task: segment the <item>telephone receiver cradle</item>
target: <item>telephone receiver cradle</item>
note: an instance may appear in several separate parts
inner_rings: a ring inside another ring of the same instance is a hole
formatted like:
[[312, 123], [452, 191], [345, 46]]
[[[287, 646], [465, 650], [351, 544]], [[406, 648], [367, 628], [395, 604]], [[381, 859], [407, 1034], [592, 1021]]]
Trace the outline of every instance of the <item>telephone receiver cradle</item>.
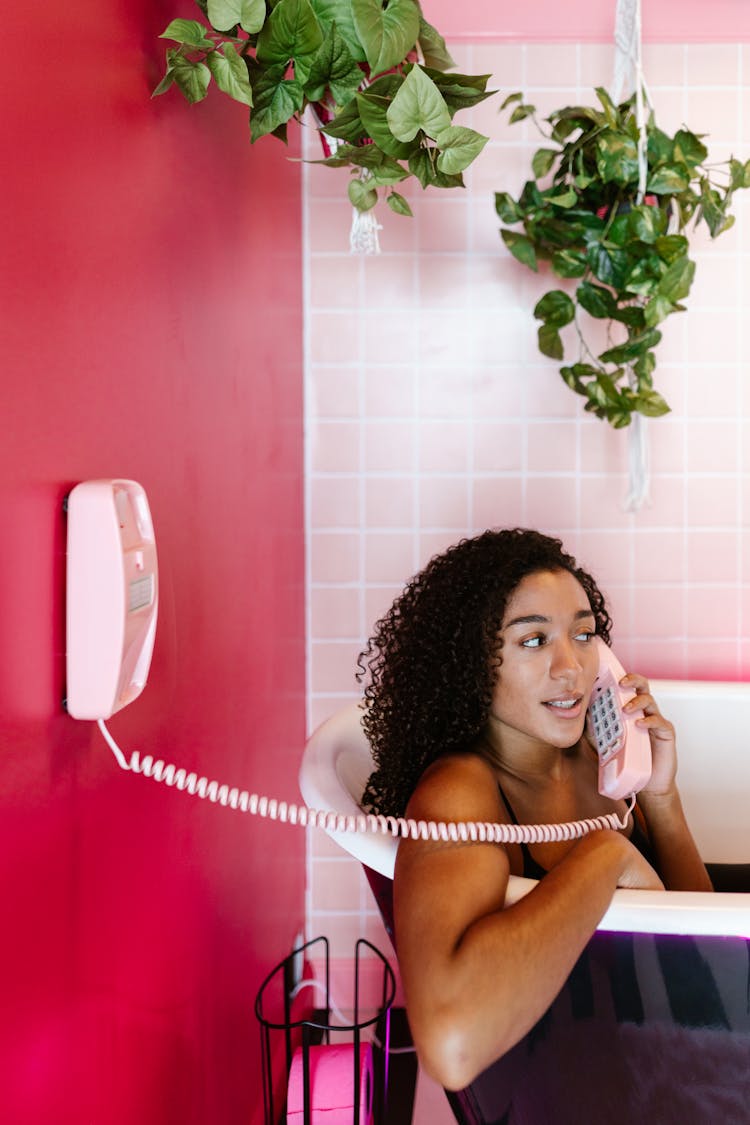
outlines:
[[627, 674], [612, 651], [601, 638], [595, 636], [594, 641], [598, 648], [600, 664], [587, 715], [587, 731], [599, 757], [598, 788], [601, 794], [613, 799], [621, 799], [641, 790], [649, 780], [651, 773], [651, 745], [647, 730], [636, 725], [635, 720], [643, 717], [643, 711], [623, 712], [623, 706], [636, 695], [633, 690], [620, 686], [620, 680]]

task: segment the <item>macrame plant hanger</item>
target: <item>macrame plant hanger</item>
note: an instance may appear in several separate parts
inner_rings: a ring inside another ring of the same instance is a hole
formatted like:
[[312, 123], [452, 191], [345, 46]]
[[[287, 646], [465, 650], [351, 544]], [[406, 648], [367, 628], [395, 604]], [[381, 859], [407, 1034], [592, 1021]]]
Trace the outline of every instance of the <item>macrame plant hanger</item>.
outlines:
[[[350, 233], [350, 253], [362, 255], [375, 255], [380, 254], [378, 231], [382, 229], [375, 216], [373, 207], [367, 211], [362, 211], [353, 206]], [[331, 120], [330, 115], [324, 119], [322, 106], [312, 107], [312, 114], [317, 127], [325, 157], [335, 155], [338, 148], [343, 142], [339, 139], [328, 135], [325, 131], [326, 120]], [[358, 179], [365, 183], [372, 178], [370, 171], [363, 167], [359, 169]]]
[[[617, 105], [635, 92], [636, 121], [638, 128], [638, 163], [639, 177], [636, 202], [641, 205], [645, 196], [647, 176], [647, 108], [650, 104], [642, 68], [641, 45], [641, 0], [617, 0], [614, 38], [615, 46], [615, 63], [611, 97]], [[629, 429], [629, 488], [624, 505], [627, 511], [635, 512], [650, 501], [650, 465], [647, 420], [641, 413], [634, 413]], [[637, 379], [629, 365], [627, 371], [631, 387], [636, 387]]]

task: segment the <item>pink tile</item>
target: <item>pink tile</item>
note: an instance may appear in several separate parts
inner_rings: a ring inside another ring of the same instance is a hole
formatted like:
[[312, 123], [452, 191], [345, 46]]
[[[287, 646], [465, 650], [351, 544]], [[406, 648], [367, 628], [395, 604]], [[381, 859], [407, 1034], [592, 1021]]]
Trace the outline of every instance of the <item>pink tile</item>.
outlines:
[[684, 640], [678, 639], [661, 638], [654, 640], [639, 637], [632, 646], [633, 652], [627, 661], [630, 667], [652, 679], [687, 679], [687, 671]]
[[[313, 859], [313, 873], [316, 867], [318, 859], [340, 859], [342, 855], [342, 850], [339, 844], [332, 840], [326, 832], [318, 829], [310, 829], [308, 838], [309, 842], [308, 846], [309, 852]], [[333, 713], [339, 709], [340, 700], [326, 700], [330, 709], [329, 713]]]
[[365, 456], [365, 466], [368, 471], [390, 471], [402, 473], [413, 469], [415, 454], [415, 435], [413, 425], [409, 422], [391, 420], [382, 422], [378, 421], [366, 422], [364, 428]]
[[594, 89], [598, 86], [610, 87], [612, 81], [613, 67], [613, 55], [611, 43], [584, 43], [579, 46], [580, 66], [580, 80], [582, 88]]
[[680, 44], [652, 43], [644, 43], [642, 47], [642, 64], [651, 92], [663, 86], [676, 86], [681, 88], [685, 84], [687, 71], [687, 56], [688, 48]]
[[357, 588], [342, 587], [338, 588], [318, 587], [310, 590], [311, 624], [311, 635], [314, 640], [358, 638], [360, 634], [359, 607], [359, 592]]
[[312, 479], [310, 490], [311, 505], [310, 510], [311, 525], [316, 528], [339, 527], [358, 527], [360, 514], [359, 492], [360, 486], [358, 477], [321, 477]]
[[692, 418], [687, 425], [687, 468], [692, 473], [718, 472], [735, 473], [738, 467], [738, 448], [740, 433], [737, 423], [731, 420], [704, 421]]
[[316, 911], [323, 910], [346, 910], [359, 909], [359, 899], [360, 864], [349, 857], [339, 849], [342, 858], [326, 860], [318, 859], [313, 866], [313, 874], [311, 890], [312, 909]]
[[735, 477], [707, 477], [691, 476], [688, 480], [688, 521], [691, 526], [705, 526], [734, 525], [738, 518], [738, 497], [739, 491], [738, 482]]
[[365, 578], [368, 583], [404, 583], [413, 571], [413, 561], [414, 541], [411, 532], [368, 532], [365, 537]]
[[325, 533], [313, 532], [310, 536], [310, 564], [312, 581], [349, 582], [357, 581], [359, 577], [360, 543], [359, 535], [352, 533]]
[[416, 290], [416, 279], [418, 258], [413, 254], [390, 253], [367, 257], [363, 274], [365, 307], [369, 309], [399, 307], [414, 301]]
[[405, 364], [413, 362], [417, 355], [418, 328], [415, 324], [414, 311], [390, 311], [386, 313], [368, 310], [359, 315], [364, 315], [365, 347], [366, 362], [382, 364], [386, 363]]
[[687, 89], [687, 119], [693, 132], [697, 134], [709, 134], [707, 142], [711, 158], [715, 158], [714, 146], [720, 142], [734, 144], [738, 140], [740, 100], [740, 89], [734, 86], [713, 89], [699, 88], [691, 84]]
[[530, 421], [528, 425], [528, 436], [527, 467], [530, 472], [540, 472], [551, 471], [568, 472], [576, 469], [577, 435], [575, 430], [569, 423], [559, 422], [540, 422]]
[[576, 481], [573, 477], [541, 476], [528, 478], [526, 485], [526, 518], [528, 525], [556, 535], [563, 529], [569, 530], [577, 528], [579, 524]]
[[420, 314], [418, 324], [419, 355], [422, 362], [438, 362], [444, 366], [452, 365], [459, 371], [465, 368], [467, 358], [471, 350], [471, 340], [466, 310], [446, 309], [442, 310], [423, 309]]
[[365, 402], [366, 412], [369, 417], [388, 416], [408, 417], [414, 415], [415, 405], [415, 385], [416, 377], [413, 365], [373, 365], [367, 367], [365, 387]]
[[[529, 343], [529, 324], [526, 317], [513, 308], [499, 307], [490, 318], [480, 312], [471, 312], [464, 328], [468, 346], [467, 353], [477, 365], [486, 367], [497, 362], [499, 350], [503, 363], [520, 365], [526, 362]], [[502, 339], [502, 349], [498, 348], [498, 339]]]
[[312, 644], [311, 686], [312, 692], [339, 692], [352, 693], [357, 691], [356, 672], [356, 662], [360, 647], [358, 643], [350, 642], [320, 641]]
[[686, 373], [687, 391], [687, 401], [691, 417], [698, 419], [709, 417], [714, 418], [736, 418], [741, 379], [740, 373], [735, 365], [713, 366], [711, 376], [703, 367], [690, 367]]
[[528, 403], [534, 404], [534, 414], [539, 417], [555, 419], [560, 418], [575, 420], [581, 417], [584, 400], [572, 393], [560, 377], [558, 368], [549, 363], [536, 365], [530, 364], [525, 366], [523, 380]]
[[[312, 695], [310, 699], [310, 713], [309, 732], [311, 733], [326, 720], [341, 709], [358, 700], [361, 696], [361, 691], [356, 685], [351, 691], [339, 693], [332, 695]], [[325, 836], [325, 833], [311, 832], [311, 837]], [[334, 845], [337, 851], [330, 854], [336, 854], [339, 850], [338, 845]], [[318, 847], [316, 850], [322, 852], [322, 848]]]
[[419, 536], [419, 558], [417, 571], [423, 569], [429, 561], [438, 555], [442, 554], [450, 547], [465, 537], [466, 532], [457, 530], [447, 530], [439, 532], [422, 532]]
[[346, 197], [346, 186], [342, 184], [343, 188], [342, 196], [332, 199], [308, 201], [307, 251], [316, 252], [336, 252], [345, 253], [349, 251], [349, 234], [351, 223], [351, 205]]
[[630, 554], [630, 535], [624, 530], [602, 531], [598, 530], [582, 531], [578, 538], [578, 557], [580, 564], [592, 573], [603, 590], [614, 584], [629, 584], [632, 580], [632, 572]]
[[330, 367], [323, 365], [312, 365], [309, 382], [308, 413], [313, 417], [319, 416], [338, 417], [357, 417], [359, 413], [359, 395], [358, 368], [353, 365]]
[[422, 477], [419, 482], [419, 512], [421, 528], [465, 528], [468, 522], [468, 497], [469, 487], [467, 478], [445, 476], [447, 477]]
[[738, 567], [739, 563], [738, 538], [734, 532], [720, 531], [700, 531], [690, 530], [687, 537], [687, 578], [689, 583], [719, 582], [734, 583], [738, 580]]
[[650, 488], [650, 502], [636, 514], [635, 521], [638, 528], [661, 527], [681, 527], [684, 521], [685, 501], [687, 489], [687, 479], [683, 476], [671, 477], [654, 474], [651, 479]]
[[319, 421], [314, 424], [309, 440], [312, 452], [312, 468], [314, 472], [334, 472], [353, 473], [359, 469], [360, 427], [357, 422], [341, 421]]
[[[687, 119], [686, 106], [687, 100], [685, 92], [682, 87], [669, 87], [657, 86], [650, 89], [657, 125], [672, 137], [679, 130]], [[695, 123], [691, 121], [691, 128]]]
[[462, 421], [434, 420], [422, 422], [418, 427], [419, 467], [422, 471], [464, 472], [468, 469], [470, 434], [469, 422]]
[[[594, 476], [582, 478], [580, 482], [580, 496], [581, 512], [580, 523], [582, 528], [598, 528], [604, 526], [613, 529], [632, 526], [635, 517], [625, 511], [623, 505], [627, 492], [627, 478], [616, 473], [605, 476]], [[638, 513], [639, 522], [642, 514]]]
[[418, 259], [418, 279], [419, 301], [422, 307], [435, 308], [453, 308], [465, 306], [467, 302], [467, 290], [469, 267], [465, 254], [438, 254], [422, 253]]
[[684, 581], [686, 570], [686, 546], [683, 531], [676, 530], [641, 530], [634, 536], [634, 580], [636, 584], [662, 582], [666, 581], [680, 583]]
[[355, 312], [340, 312], [316, 311], [309, 314], [310, 332], [310, 355], [312, 363], [350, 363], [359, 356], [359, 315]]
[[421, 418], [445, 417], [455, 420], [468, 417], [471, 412], [471, 386], [465, 372], [463, 365], [445, 365], [441, 363], [428, 364], [423, 362], [420, 369], [418, 389], [419, 414]]
[[477, 254], [467, 258], [466, 303], [474, 311], [489, 310], [492, 315], [500, 305], [513, 303], [515, 299], [517, 274], [513, 261], [497, 255]]
[[704, 367], [706, 378], [711, 379], [715, 364], [732, 364], [737, 362], [740, 334], [736, 308], [725, 309], [711, 309], [710, 313], [700, 315], [700, 310], [690, 310], [695, 313], [687, 322], [688, 353], [691, 364]]
[[633, 616], [633, 628], [635, 636], [639, 638], [659, 637], [667, 639], [681, 637], [685, 632], [685, 599], [681, 586], [650, 586], [640, 584], [634, 599]]
[[312, 911], [308, 919], [308, 929], [312, 936], [326, 936], [329, 941], [329, 954], [332, 959], [353, 956], [357, 939], [361, 936], [362, 921], [360, 912], [352, 905], [347, 911], [334, 914]]
[[740, 649], [735, 641], [691, 640], [687, 650], [686, 665], [686, 676], [691, 679], [718, 680], [727, 680], [732, 681], [741, 678]]
[[524, 390], [524, 380], [520, 377], [519, 369], [512, 365], [506, 366], [487, 366], [479, 366], [474, 374], [472, 385], [471, 407], [474, 417], [480, 420], [518, 418], [523, 414]]
[[477, 421], [474, 425], [474, 470], [479, 473], [503, 471], [521, 472], [523, 468], [523, 445], [524, 429], [520, 423], [487, 422]]
[[[629, 437], [626, 431], [616, 431], [600, 420], [585, 418], [580, 426], [580, 444], [581, 470], [585, 473], [626, 473], [628, 469], [628, 451]], [[577, 409], [581, 409], [582, 401], [565, 388], [571, 399], [580, 403]]]
[[574, 50], [569, 43], [530, 43], [525, 46], [525, 81], [527, 89], [557, 85], [565, 85], [571, 83], [571, 55]]
[[474, 480], [471, 519], [472, 527], [478, 532], [487, 528], [522, 526], [526, 522], [524, 501], [523, 484], [520, 476], [512, 477], [483, 478]]
[[423, 251], [462, 251], [466, 243], [469, 206], [467, 199], [457, 198], [458, 190], [440, 192], [436, 190], [431, 195], [428, 191], [418, 200], [414, 221], [417, 226], [418, 247]]
[[365, 504], [366, 524], [368, 528], [403, 528], [412, 526], [414, 511], [415, 480], [411, 477], [391, 477], [383, 478], [371, 477], [366, 480], [366, 493]]
[[365, 593], [365, 609], [366, 633], [373, 634], [375, 623], [388, 612], [396, 598], [401, 594], [406, 579], [404, 583], [367, 587]]
[[733, 586], [715, 585], [691, 588], [687, 602], [687, 630], [692, 642], [696, 640], [714, 640], [720, 636], [735, 636], [739, 619], [740, 604], [739, 589]]
[[317, 309], [354, 308], [360, 303], [362, 290], [361, 259], [351, 254], [341, 253], [333, 255], [311, 255], [309, 259], [309, 280], [310, 306]]

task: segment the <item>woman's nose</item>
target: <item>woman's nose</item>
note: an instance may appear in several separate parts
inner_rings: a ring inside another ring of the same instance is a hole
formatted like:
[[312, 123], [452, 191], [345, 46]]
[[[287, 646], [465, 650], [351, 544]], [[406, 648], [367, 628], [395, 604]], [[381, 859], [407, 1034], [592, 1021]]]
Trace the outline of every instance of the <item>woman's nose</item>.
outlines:
[[581, 671], [582, 667], [572, 643], [566, 638], [558, 641], [553, 645], [550, 669], [550, 674], [556, 678], [575, 676]]

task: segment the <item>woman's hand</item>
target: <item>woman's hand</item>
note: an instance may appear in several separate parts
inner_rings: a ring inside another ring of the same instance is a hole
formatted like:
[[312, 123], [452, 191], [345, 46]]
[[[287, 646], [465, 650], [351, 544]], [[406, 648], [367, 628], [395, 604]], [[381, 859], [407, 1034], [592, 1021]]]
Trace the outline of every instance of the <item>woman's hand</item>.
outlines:
[[647, 729], [650, 738], [652, 754], [652, 771], [650, 779], [643, 792], [655, 797], [664, 797], [672, 795], [675, 791], [675, 780], [677, 768], [676, 742], [674, 726], [661, 714], [658, 704], [650, 693], [649, 683], [646, 678], [638, 674], [628, 674], [620, 682], [622, 686], [634, 690], [636, 694], [623, 708], [627, 716], [642, 709], [644, 715], [635, 720], [638, 726]]

